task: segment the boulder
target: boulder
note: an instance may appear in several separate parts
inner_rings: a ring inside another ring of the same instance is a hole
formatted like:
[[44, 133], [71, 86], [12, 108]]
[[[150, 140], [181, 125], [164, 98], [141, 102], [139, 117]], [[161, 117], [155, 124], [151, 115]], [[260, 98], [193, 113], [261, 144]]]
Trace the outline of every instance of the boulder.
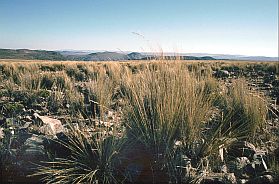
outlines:
[[[7, 173], [4, 173], [4, 177], [2, 183], [40, 183], [41, 178], [37, 177], [27, 177], [27, 175], [35, 174], [34, 173], [34, 169], [36, 166], [36, 164], [42, 164], [42, 161], [47, 161], [47, 155], [45, 152], [43, 143], [44, 137], [33, 134], [28, 138], [26, 139], [24, 143], [20, 149], [14, 151], [15, 157], [13, 160], [13, 164], [9, 165], [10, 169]], [[1, 182], [1, 178], [0, 178], [0, 184]]]
[[64, 131], [64, 128], [60, 120], [59, 120], [45, 116], [41, 116], [36, 113], [34, 115], [35, 119], [39, 125], [40, 126], [39, 131], [44, 134], [47, 135], [55, 136], [56, 134]]
[[43, 143], [44, 142], [44, 138], [41, 136], [40, 136], [33, 134], [30, 138], [26, 139], [26, 140], [24, 143], [24, 151], [23, 151], [21, 156], [23, 160], [28, 161], [32, 161], [32, 162], [44, 160], [46, 155], [45, 156], [45, 151]]
[[17, 137], [16, 142], [17, 140], [18, 144], [23, 145], [26, 141], [27, 139], [33, 137], [31, 136], [35, 135], [29, 132], [28, 131], [28, 130], [24, 128], [19, 128], [21, 129], [18, 129], [17, 133]]

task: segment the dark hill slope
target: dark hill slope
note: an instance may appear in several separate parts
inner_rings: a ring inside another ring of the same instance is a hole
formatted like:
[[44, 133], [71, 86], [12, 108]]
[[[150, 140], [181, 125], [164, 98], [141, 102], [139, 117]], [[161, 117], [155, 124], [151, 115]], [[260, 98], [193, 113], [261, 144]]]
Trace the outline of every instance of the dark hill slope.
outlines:
[[13, 50], [15, 49], [0, 49], [0, 58], [3, 59], [17, 59], [36, 60], [66, 60], [66, 59], [63, 55], [58, 52], [53, 51], [37, 50], [19, 49]]
[[[34, 60], [46, 60], [61, 61], [65, 60], [74, 61], [110, 61], [133, 60], [142, 60], [159, 59], [163, 59], [159, 56], [156, 56], [152, 54], [151, 55], [147, 55], [137, 52], [132, 52], [128, 54], [115, 52], [98, 52], [87, 54], [89, 53], [83, 52], [76, 52], [66, 51], [68, 52], [62, 51], [53, 51], [39, 50], [17, 49], [0, 49], [0, 59], [11, 59]], [[208, 56], [201, 57], [189, 56], [180, 56], [180, 59], [185, 60], [215, 60], [215, 58]], [[173, 56], [164, 56], [163, 58], [168, 60], [178, 59], [176, 58], [178, 57]]]

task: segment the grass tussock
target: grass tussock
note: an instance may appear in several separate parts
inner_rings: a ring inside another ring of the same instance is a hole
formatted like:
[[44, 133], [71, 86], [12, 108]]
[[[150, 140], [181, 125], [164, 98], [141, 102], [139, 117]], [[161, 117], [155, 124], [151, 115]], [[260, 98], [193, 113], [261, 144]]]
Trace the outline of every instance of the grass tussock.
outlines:
[[68, 158], [55, 158], [52, 162], [43, 163], [48, 166], [38, 166], [38, 172], [34, 175], [43, 175], [42, 180], [48, 183], [113, 183], [122, 182], [116, 177], [120, 175], [118, 165], [119, 167], [120, 161], [119, 154], [121, 151], [123, 143], [123, 140], [113, 136], [108, 136], [101, 133], [94, 133], [91, 135], [84, 135], [82, 132], [73, 130], [73, 131], [68, 137], [68, 141], [66, 142], [60, 141], [59, 143], [61, 144], [71, 152], [71, 156]]
[[186, 142], [192, 142], [199, 138], [199, 133], [202, 128], [206, 119], [211, 106], [211, 100], [205, 93], [205, 81], [195, 79], [190, 72], [181, 65], [177, 64], [173, 67], [169, 66], [172, 64], [163, 64], [157, 69], [149, 66], [147, 69], [132, 77], [127, 79], [126, 82], [128, 108], [126, 110], [126, 125], [128, 128], [131, 135], [137, 138], [145, 144], [156, 149], [154, 146], [173, 145], [175, 141], [183, 139]]

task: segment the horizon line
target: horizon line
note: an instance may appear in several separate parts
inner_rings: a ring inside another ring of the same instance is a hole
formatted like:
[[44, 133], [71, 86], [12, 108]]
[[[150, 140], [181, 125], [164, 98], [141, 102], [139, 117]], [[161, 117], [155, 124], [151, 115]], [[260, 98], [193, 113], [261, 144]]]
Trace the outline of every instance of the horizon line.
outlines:
[[160, 53], [175, 54], [206, 54], [220, 56], [224, 55], [229, 56], [248, 57], [262, 57], [275, 58], [279, 58], [279, 50], [277, 56], [258, 55], [251, 55], [235, 54], [217, 53], [198, 52], [182, 52], [164, 51], [154, 51], [132, 51], [116, 49], [114, 50], [96, 49], [57, 49], [47, 49], [35, 48], [37, 49], [31, 48], [0, 48], [1, 49], [20, 50], [24, 50], [24, 49], [28, 50], [32, 50], [51, 51], [71, 51], [90, 52], [90, 51], [95, 52], [107, 52], [126, 53], [130, 53], [134, 52], [143, 53], [152, 53], [156, 54]]

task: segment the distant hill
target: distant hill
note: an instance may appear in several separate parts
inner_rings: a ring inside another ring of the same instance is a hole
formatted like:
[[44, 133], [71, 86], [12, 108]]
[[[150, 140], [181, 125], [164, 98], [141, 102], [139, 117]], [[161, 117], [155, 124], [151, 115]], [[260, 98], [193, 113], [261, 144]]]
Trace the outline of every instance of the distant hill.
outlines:
[[36, 60], [64, 60], [66, 59], [63, 55], [58, 52], [53, 51], [37, 50], [19, 49], [13, 50], [15, 49], [0, 49], [0, 58], [3, 59], [17, 59]]
[[[38, 50], [20, 49], [0, 49], [0, 59], [12, 59], [35, 60], [52, 60], [59, 61], [63, 60], [76, 61], [108, 61], [131, 60], [146, 60], [162, 58], [162, 57], [155, 53], [124, 52], [118, 53], [120, 52], [98, 51], [92, 51], [88, 50], [84, 51], [75, 50], [55, 51]], [[175, 53], [179, 58], [183, 60], [237, 60], [260, 61], [278, 61], [278, 57], [253, 56], [231, 55], [219, 54], [197, 53]], [[176, 59], [177, 57], [172, 53], [164, 53], [164, 59]]]
[[112, 61], [125, 60], [129, 60], [129, 57], [125, 54], [114, 52], [98, 52], [96, 53], [92, 53], [85, 56], [83, 60], [86, 61]]
[[170, 60], [176, 60], [178, 58], [182, 60], [216, 60], [215, 58], [208, 56], [199, 57], [191, 56], [162, 56], [164, 57], [158, 56], [149, 56], [142, 58], [143, 60], [158, 59], [165, 58], [163, 59]]
[[[127, 53], [109, 52], [108, 51], [102, 52], [96, 52], [92, 53], [80, 51], [51, 51], [39, 50], [17, 49], [18, 50], [10, 49], [0, 49], [0, 59], [15, 59], [38, 60], [58, 60], [81, 61], [109, 61], [132, 60], [145, 60], [162, 58], [162, 57], [150, 54], [148, 55], [137, 52], [133, 52], [126, 54]], [[180, 56], [180, 59], [187, 60], [215, 60], [215, 58], [208, 56], [199, 57], [191, 56]], [[176, 57], [174, 56], [164, 56], [164, 59], [176, 59]]]
[[146, 56], [138, 52], [132, 52], [128, 54], [127, 55], [129, 59], [130, 60], [140, 60], [146, 57]]
[[236, 55], [222, 54], [218, 54], [200, 53], [180, 53], [180, 55], [194, 56], [197, 57], [205, 57], [209, 56], [219, 60], [237, 60], [258, 61], [279, 61], [278, 58], [279, 57], [274, 57], [258, 56], [254, 56]]
[[[239, 56], [235, 57], [232, 58], [228, 57], [226, 58], [229, 58], [231, 60], [246, 60], [261, 61], [278, 61], [278, 57], [273, 57], [257, 56]], [[219, 58], [218, 56], [217, 58]], [[221, 56], [220, 58], [222, 58]]]
[[[132, 60], [145, 60], [162, 58], [159, 56], [152, 55], [146, 56], [148, 55], [144, 54], [137, 52], [133, 52], [126, 54], [127, 53], [109, 52], [108, 51], [102, 52], [96, 52], [92, 53], [79, 51], [51, 51], [39, 50], [17, 49], [18, 50], [10, 49], [0, 49], [0, 59], [13, 59], [36, 60], [55, 60], [60, 61], [58, 60], [81, 61], [109, 61]], [[214, 58], [212, 57], [207, 56], [203, 57], [187, 56], [181, 56], [180, 58], [184, 60], [214, 60]], [[174, 56], [164, 56], [165, 59], [176, 59], [176, 57]]]
[[215, 58], [208, 56], [197, 57], [195, 56], [182, 56], [183, 60], [217, 60]]
[[84, 51], [56, 51], [58, 52], [64, 56], [78, 55], [82, 56], [80, 55], [86, 55], [91, 53], [93, 52], [90, 52], [86, 51], [88, 52]]

